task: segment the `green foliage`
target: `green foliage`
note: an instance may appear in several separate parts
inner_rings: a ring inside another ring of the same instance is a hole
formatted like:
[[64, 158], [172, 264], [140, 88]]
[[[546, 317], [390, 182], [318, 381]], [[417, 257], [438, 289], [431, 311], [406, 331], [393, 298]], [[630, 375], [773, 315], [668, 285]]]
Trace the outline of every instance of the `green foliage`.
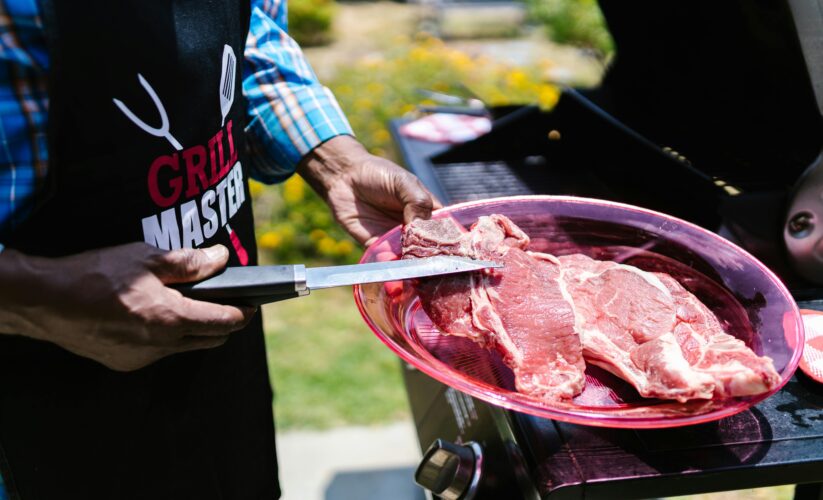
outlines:
[[250, 190], [255, 201], [258, 246], [261, 254], [265, 260], [277, 263], [304, 263], [315, 260], [341, 264], [358, 262], [361, 250], [354, 240], [337, 224], [327, 206], [300, 176], [294, 175], [285, 182], [277, 186], [267, 188], [256, 182], [251, 183]]
[[[337, 76], [329, 83], [359, 139], [373, 154], [392, 157], [391, 138], [387, 128], [388, 121], [413, 111], [415, 105], [421, 98], [416, 89], [422, 88], [457, 94], [466, 93], [467, 87], [489, 104], [537, 103], [550, 108], [558, 99], [558, 88], [540, 81], [547, 67], [539, 64], [525, 69], [512, 68], [483, 57], [473, 57], [447, 46], [439, 40], [428, 38], [411, 43], [405, 38], [387, 51], [385, 57], [366, 59], [340, 70]], [[257, 224], [258, 245], [263, 260], [276, 263], [296, 263], [317, 260], [341, 264], [356, 262], [362, 253], [360, 247], [337, 225], [325, 204], [299, 176], [293, 176], [283, 184], [271, 187], [252, 182], [250, 187], [254, 202]]]
[[551, 63], [546, 62], [525, 68], [514, 68], [485, 57], [472, 57], [461, 51], [451, 48], [436, 38], [423, 38], [413, 42], [401, 37], [380, 56], [369, 57], [340, 70], [335, 78], [327, 83], [334, 93], [347, 116], [359, 140], [374, 154], [391, 156], [391, 139], [387, 127], [388, 121], [410, 113], [415, 109], [415, 103], [436, 104], [422, 100], [416, 89], [427, 89], [457, 95], [467, 95], [467, 88], [489, 105], [499, 105], [517, 103], [536, 103], [546, 107], [553, 106], [558, 97], [558, 88], [543, 82], [543, 76]]
[[530, 19], [544, 26], [549, 37], [559, 43], [565, 43], [586, 46], [597, 50], [605, 55], [611, 53], [613, 49], [613, 43], [596, 0], [526, 0]]
[[781, 485], [783, 486], [765, 487], [761, 488], [732, 491], [699, 494], [686, 496], [668, 497], [667, 500], [790, 500], [794, 498], [794, 485]]
[[327, 44], [332, 40], [332, 24], [336, 8], [334, 0], [288, 0], [288, 20], [289, 34], [302, 46], [311, 46]]
[[264, 307], [264, 322], [266, 329], [266, 343], [271, 378], [275, 393], [275, 412], [278, 426], [281, 430], [293, 428], [325, 428], [341, 425], [366, 425], [396, 420], [407, 416], [408, 408], [401, 378], [399, 359], [371, 333], [355, 307], [350, 288], [332, 288], [313, 292], [310, 296], [276, 303]]

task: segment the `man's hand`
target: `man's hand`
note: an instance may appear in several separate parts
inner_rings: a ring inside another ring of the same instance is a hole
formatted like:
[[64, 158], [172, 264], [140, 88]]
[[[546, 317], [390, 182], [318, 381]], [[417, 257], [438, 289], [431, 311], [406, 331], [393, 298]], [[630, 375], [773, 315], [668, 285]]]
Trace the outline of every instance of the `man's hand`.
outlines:
[[433, 209], [442, 207], [415, 176], [397, 165], [385, 159], [369, 154], [362, 145], [350, 136], [338, 136], [322, 144], [305, 157], [297, 170], [328, 204], [339, 223], [358, 241], [367, 246], [375, 241], [377, 237], [400, 223], [408, 223], [417, 218], [429, 218]]
[[124, 371], [135, 370], [173, 353], [223, 345], [230, 333], [243, 327], [252, 317], [254, 308], [240, 308], [191, 300], [164, 285], [200, 280], [224, 268], [228, 255], [227, 249], [219, 245], [202, 250], [184, 249], [166, 252], [142, 243], [137, 243], [93, 251], [58, 259], [34, 258], [9, 249], [0, 255], [0, 332], [18, 334], [55, 343], [76, 354], [93, 359], [112, 369]]

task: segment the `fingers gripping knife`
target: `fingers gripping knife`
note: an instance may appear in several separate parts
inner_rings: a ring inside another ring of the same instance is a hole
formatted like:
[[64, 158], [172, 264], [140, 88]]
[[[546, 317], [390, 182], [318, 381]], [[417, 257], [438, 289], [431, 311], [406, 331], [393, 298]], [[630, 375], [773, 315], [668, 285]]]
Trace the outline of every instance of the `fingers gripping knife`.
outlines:
[[307, 268], [303, 265], [256, 266], [227, 268], [220, 274], [200, 282], [174, 286], [186, 296], [199, 300], [247, 305], [257, 305], [307, 295], [314, 289], [368, 283], [392, 281], [481, 270], [488, 268], [498, 268], [503, 266], [494, 262], [474, 260], [460, 257], [440, 256], [426, 258], [341, 266]]

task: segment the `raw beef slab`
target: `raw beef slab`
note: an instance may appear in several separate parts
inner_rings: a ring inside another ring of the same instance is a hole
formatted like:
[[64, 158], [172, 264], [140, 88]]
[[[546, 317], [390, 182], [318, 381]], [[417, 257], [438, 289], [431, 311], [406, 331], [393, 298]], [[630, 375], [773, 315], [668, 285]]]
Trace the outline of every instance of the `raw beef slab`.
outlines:
[[416, 287], [424, 310], [444, 334], [467, 337], [483, 347], [497, 349], [514, 372], [518, 391], [549, 400], [571, 398], [583, 390], [583, 359], [609, 371], [632, 384], [642, 396], [682, 401], [752, 395], [772, 390], [780, 381], [769, 357], [759, 357], [741, 341], [725, 333], [711, 311], [669, 275], [647, 272], [627, 265], [595, 260], [580, 254], [560, 256], [526, 251], [530, 239], [504, 215], [481, 216], [468, 232], [453, 219], [419, 220], [403, 228], [403, 258], [455, 255], [502, 262], [505, 268], [491, 271], [420, 280]]
[[606, 261], [598, 261], [579, 254], [560, 257], [564, 289], [575, 308], [576, 330], [581, 335], [586, 361], [609, 371], [632, 384], [641, 396], [676, 400], [682, 402], [692, 399], [708, 399], [712, 397], [715, 385], [713, 377], [695, 370], [684, 357], [674, 332], [677, 319], [675, 299], [658, 277], [633, 267]]
[[559, 257], [564, 289], [575, 308], [576, 328], [581, 337], [586, 361], [608, 370], [632, 384], [642, 396], [679, 400], [720, 398], [755, 395], [766, 392], [777, 386], [780, 379], [770, 358], [758, 356], [741, 341], [726, 333], [712, 312], [673, 278], [663, 273], [649, 273], [631, 266], [596, 260], [580, 254]]
[[497, 350], [514, 373], [516, 387], [519, 392], [548, 400], [568, 400], [581, 392], [585, 383], [582, 347], [575, 331], [573, 311], [560, 288], [558, 263], [535, 259], [523, 250], [529, 245], [529, 238], [505, 216], [494, 215], [480, 218], [469, 232], [452, 219], [425, 221], [419, 220], [405, 227], [403, 237], [403, 258], [411, 258], [438, 255], [455, 255], [502, 262], [504, 269], [421, 280], [416, 285], [423, 309], [444, 334], [467, 337], [484, 347]]
[[714, 396], [718, 398], [755, 395], [770, 391], [779, 384], [780, 378], [770, 358], [765, 356], [758, 356], [740, 340], [724, 332], [715, 315], [701, 302], [671, 277], [662, 273], [657, 275], [674, 297], [677, 305], [677, 323], [673, 332], [686, 359], [695, 370], [712, 376], [715, 382]]

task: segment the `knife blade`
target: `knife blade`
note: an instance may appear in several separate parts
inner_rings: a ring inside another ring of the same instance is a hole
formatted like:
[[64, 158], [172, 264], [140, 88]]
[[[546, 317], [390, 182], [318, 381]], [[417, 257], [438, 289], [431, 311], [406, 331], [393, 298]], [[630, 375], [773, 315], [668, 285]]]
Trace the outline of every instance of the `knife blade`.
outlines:
[[257, 305], [307, 295], [312, 290], [340, 286], [391, 281], [475, 271], [503, 266], [499, 263], [452, 256], [437, 256], [433, 257], [351, 265], [308, 268], [301, 264], [293, 265], [231, 267], [219, 274], [199, 282], [174, 286], [184, 295], [193, 299], [234, 304]]
[[394, 281], [431, 276], [451, 274], [463, 272], [477, 271], [488, 268], [497, 268], [502, 266], [498, 263], [489, 261], [482, 261], [459, 257], [438, 256], [433, 257], [361, 264], [310, 268], [306, 268], [306, 285], [309, 290], [341, 286], [379, 282]]

